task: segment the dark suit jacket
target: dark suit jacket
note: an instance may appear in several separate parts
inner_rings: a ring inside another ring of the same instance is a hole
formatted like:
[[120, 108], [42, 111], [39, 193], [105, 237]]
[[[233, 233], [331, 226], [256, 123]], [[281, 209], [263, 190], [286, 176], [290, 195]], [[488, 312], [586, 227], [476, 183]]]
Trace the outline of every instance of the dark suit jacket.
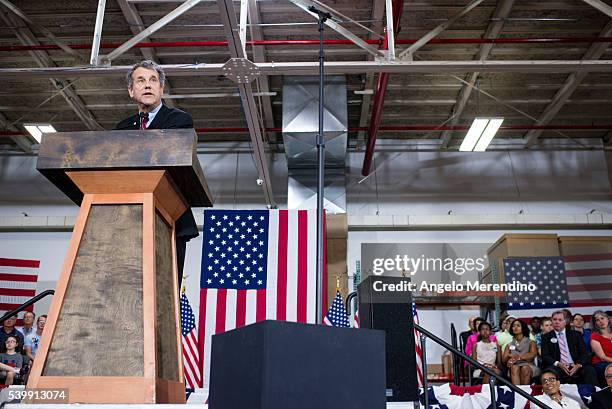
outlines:
[[[169, 108], [162, 103], [162, 106], [155, 116], [148, 129], [178, 129], [193, 128], [193, 121], [191, 116], [187, 113], [181, 110], [174, 108]], [[190, 208], [175, 222], [176, 232], [176, 237], [187, 241], [199, 235], [196, 223]], [[115, 129], [120, 130], [139, 130], [139, 124], [138, 113], [123, 120], [116, 125]]]
[[591, 409], [608, 409], [612, 408], [612, 391], [610, 387], [607, 388], [595, 393], [591, 396], [592, 400], [588, 407]]
[[[565, 330], [568, 347], [573, 361], [584, 366], [590, 363], [590, 354], [588, 353], [581, 333], [573, 330]], [[541, 336], [541, 345], [542, 367], [545, 368], [553, 366], [556, 361], [560, 361], [560, 350], [559, 345], [555, 330]], [[551, 341], [553, 339], [556, 341]]]

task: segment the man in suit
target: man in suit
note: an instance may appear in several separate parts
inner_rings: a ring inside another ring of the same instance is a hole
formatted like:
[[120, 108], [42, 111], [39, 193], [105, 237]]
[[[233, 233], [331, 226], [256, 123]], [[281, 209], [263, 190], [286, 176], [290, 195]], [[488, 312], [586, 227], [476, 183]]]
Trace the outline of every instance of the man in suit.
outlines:
[[[164, 90], [165, 74], [162, 68], [154, 62], [149, 60], [144, 60], [134, 65], [126, 76], [127, 86], [129, 95], [138, 107], [138, 112], [115, 125], [117, 130], [162, 129], [193, 128], [193, 120], [189, 114], [179, 109], [166, 107], [161, 100]], [[176, 222], [175, 226], [179, 287], [182, 279], [186, 247], [186, 243], [193, 238], [197, 237], [199, 233], [191, 209], [187, 210]]]
[[555, 311], [552, 315], [552, 320], [553, 330], [541, 337], [542, 368], [556, 367], [560, 375], [562, 383], [576, 383], [596, 385], [597, 379], [595, 370], [590, 364], [590, 354], [588, 353], [581, 333], [566, 328], [566, 321], [564, 315], [564, 311]]
[[605, 376], [607, 387], [595, 393], [591, 396], [592, 400], [589, 406], [590, 409], [607, 409], [612, 408], [612, 363], [606, 366], [605, 372]]

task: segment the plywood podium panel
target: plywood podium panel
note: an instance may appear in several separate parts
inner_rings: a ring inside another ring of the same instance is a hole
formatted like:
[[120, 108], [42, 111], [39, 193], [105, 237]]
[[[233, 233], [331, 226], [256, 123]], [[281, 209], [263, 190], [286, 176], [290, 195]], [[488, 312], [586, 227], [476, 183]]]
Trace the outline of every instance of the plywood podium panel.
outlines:
[[39, 349], [32, 368], [27, 388], [68, 389], [68, 403], [185, 403], [185, 389], [182, 363], [175, 234], [175, 221], [191, 206], [208, 206], [212, 203], [195, 152], [197, 138], [193, 130], [170, 130], [157, 132], [123, 131], [48, 134], [41, 145], [37, 169], [81, 207], [75, 225]]

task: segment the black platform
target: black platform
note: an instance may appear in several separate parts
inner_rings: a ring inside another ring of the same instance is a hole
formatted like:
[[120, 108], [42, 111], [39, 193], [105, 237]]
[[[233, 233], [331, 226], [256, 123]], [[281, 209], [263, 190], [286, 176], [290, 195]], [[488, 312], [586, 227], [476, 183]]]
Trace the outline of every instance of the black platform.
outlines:
[[263, 321], [241, 328], [213, 336], [209, 403], [210, 409], [380, 409], [386, 408], [385, 393], [385, 350], [384, 331], [331, 327], [274, 321]]

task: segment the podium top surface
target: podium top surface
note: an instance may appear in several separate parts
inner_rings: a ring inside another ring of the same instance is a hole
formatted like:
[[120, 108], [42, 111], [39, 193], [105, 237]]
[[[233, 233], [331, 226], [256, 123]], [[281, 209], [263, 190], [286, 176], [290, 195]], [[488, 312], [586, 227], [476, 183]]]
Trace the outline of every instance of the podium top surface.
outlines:
[[45, 134], [40, 147], [37, 164], [37, 169], [79, 206], [84, 195], [65, 173], [69, 171], [156, 170], [167, 170], [176, 186], [191, 207], [212, 207], [212, 198], [196, 153], [197, 135], [193, 129], [169, 129], [167, 130], [125, 130], [68, 132]]

